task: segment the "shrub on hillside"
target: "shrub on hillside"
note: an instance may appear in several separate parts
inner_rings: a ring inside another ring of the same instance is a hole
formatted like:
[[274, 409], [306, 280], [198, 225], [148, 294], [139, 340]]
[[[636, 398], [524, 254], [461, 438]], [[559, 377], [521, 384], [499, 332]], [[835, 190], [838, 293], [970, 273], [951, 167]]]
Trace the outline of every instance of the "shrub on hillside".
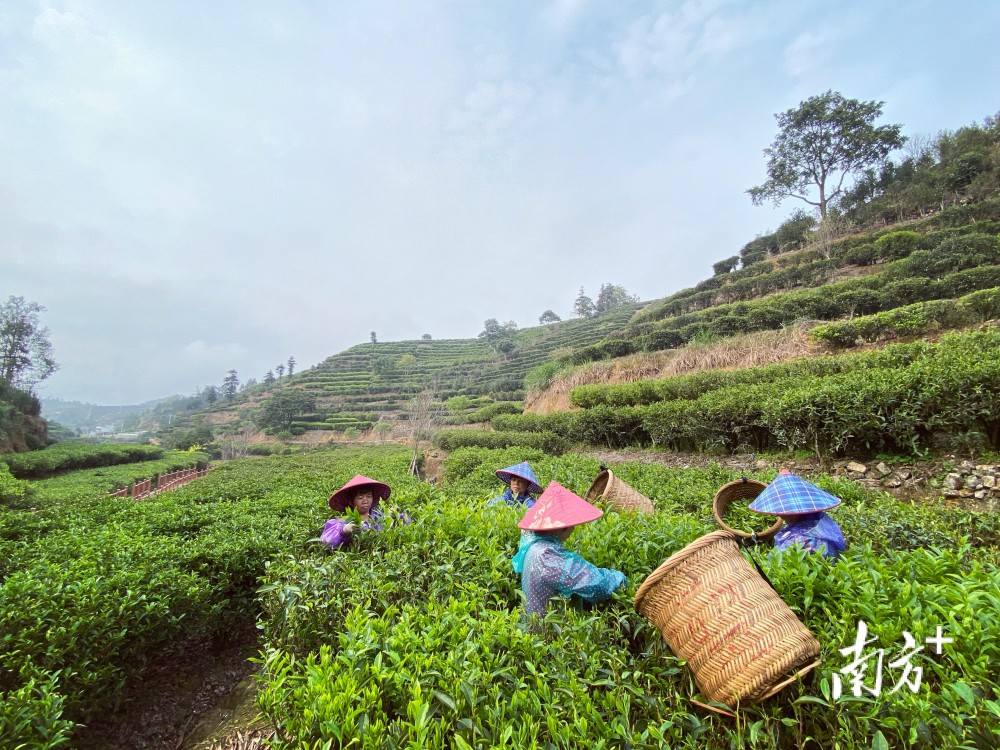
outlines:
[[447, 450], [472, 446], [491, 448], [503, 448], [518, 446], [540, 449], [558, 455], [569, 449], [569, 443], [566, 439], [551, 432], [516, 432], [485, 430], [456, 429], [439, 431], [434, 438], [434, 443], [437, 447]]
[[12, 475], [5, 464], [0, 463], [0, 504], [17, 503], [24, 499], [28, 489], [28, 483], [17, 479]]
[[901, 259], [908, 256], [917, 249], [921, 235], [915, 231], [905, 230], [891, 232], [883, 235], [876, 239], [872, 245], [875, 258], [884, 262]]
[[[958, 328], [1000, 317], [1000, 288], [994, 288], [977, 292], [958, 299], [946, 299], [923, 302], [849, 320], [822, 325], [810, 330], [809, 335], [816, 340], [836, 347], [850, 347], [862, 342], [870, 343], [892, 336], [913, 336], [925, 334], [943, 328]], [[994, 282], [1000, 287], [1000, 268]], [[984, 269], [970, 269], [978, 272]]]
[[901, 278], [909, 276], [918, 276], [936, 278], [958, 271], [979, 266], [1000, 264], [1000, 244], [996, 236], [980, 234], [970, 234], [943, 240], [934, 249], [914, 251], [907, 258], [894, 265], [889, 278]]
[[165, 451], [160, 447], [148, 445], [70, 442], [65, 442], [40, 450], [17, 454], [6, 454], [2, 458], [14, 476], [21, 479], [30, 479], [50, 476], [58, 473], [82, 469], [140, 462], [161, 458]]

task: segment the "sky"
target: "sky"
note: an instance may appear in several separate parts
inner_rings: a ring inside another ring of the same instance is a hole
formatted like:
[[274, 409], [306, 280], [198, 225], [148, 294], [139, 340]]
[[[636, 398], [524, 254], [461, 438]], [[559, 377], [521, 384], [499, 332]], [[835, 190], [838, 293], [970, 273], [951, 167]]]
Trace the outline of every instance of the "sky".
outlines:
[[15, 294], [40, 304], [60, 370], [36, 388], [41, 397], [127, 405], [219, 384], [231, 368], [246, 382], [294, 356], [300, 371], [377, 333], [378, 340], [476, 337], [489, 317], [530, 327], [547, 308], [567, 319], [581, 286], [594, 298], [603, 283], [619, 284], [646, 301], [663, 297], [713, 275], [711, 267], [806, 204], [754, 207], [744, 191], [766, 180], [764, 150], [777, 134], [774, 115], [831, 88], [849, 98], [885, 101], [881, 123], [902, 123], [904, 134], [929, 136], [978, 122], [1000, 111], [1000, 58], [996, 44], [1000, 2], [751, 0], [661, 1], [577, 0], [477, 2], [402, 0], [311, 2], [292, 0], [0, 0], [0, 302]]

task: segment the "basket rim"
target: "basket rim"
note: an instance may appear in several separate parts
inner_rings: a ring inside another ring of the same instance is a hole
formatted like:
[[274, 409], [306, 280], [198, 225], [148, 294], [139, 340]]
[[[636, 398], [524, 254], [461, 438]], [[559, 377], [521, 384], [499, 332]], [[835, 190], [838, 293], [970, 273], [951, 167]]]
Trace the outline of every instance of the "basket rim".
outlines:
[[[636, 513], [651, 514], [655, 512], [655, 507], [651, 499], [615, 475], [610, 468], [604, 468], [597, 475], [584, 496], [589, 503], [610, 503], [610, 510], [621, 513]], [[613, 490], [632, 497], [633, 507], [624, 507], [620, 497], [611, 496]], [[603, 483], [603, 488], [600, 494], [593, 492], [599, 483]]]
[[709, 545], [726, 541], [731, 542], [738, 550], [739, 544], [736, 536], [728, 530], [717, 530], [704, 535], [693, 541], [667, 558], [652, 572], [648, 575], [640, 586], [633, 598], [634, 608], [641, 613], [641, 606], [642, 602], [648, 594], [659, 582], [664, 577], [691, 555]]
[[[584, 496], [588, 501], [594, 489], [601, 480], [604, 479], [604, 486], [601, 492], [594, 497], [595, 500], [603, 500], [613, 479], [615, 478], [611, 468], [605, 468], [600, 471], [591, 484]], [[605, 474], [608, 477], [605, 479]]]
[[761, 532], [748, 533], [732, 527], [724, 522], [723, 515], [734, 499], [746, 496], [731, 492], [733, 489], [753, 485], [759, 485], [758, 494], [766, 488], [767, 484], [758, 480], [743, 477], [728, 483], [719, 489], [714, 498], [712, 506], [713, 517], [721, 528], [743, 539], [755, 539], [763, 541], [771, 539], [782, 527], [784, 523], [780, 517], [769, 527]]
[[822, 663], [821, 657], [816, 659], [802, 667], [780, 682], [772, 686], [767, 692], [750, 702], [757, 703], [772, 697], [789, 685], [798, 680], [806, 675]]

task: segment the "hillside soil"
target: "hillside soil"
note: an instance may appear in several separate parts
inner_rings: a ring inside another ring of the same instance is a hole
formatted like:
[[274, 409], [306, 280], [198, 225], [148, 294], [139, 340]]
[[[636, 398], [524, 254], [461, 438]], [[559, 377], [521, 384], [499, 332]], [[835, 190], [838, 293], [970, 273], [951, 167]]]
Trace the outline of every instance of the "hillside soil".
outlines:
[[251, 676], [257, 667], [247, 660], [258, 653], [258, 633], [251, 627], [231, 637], [224, 643], [214, 643], [209, 637], [194, 644], [181, 655], [169, 654], [155, 659], [139, 682], [128, 689], [119, 709], [92, 722], [74, 737], [74, 746], [80, 750], [182, 750], [198, 734], [210, 734], [215, 724], [222, 724], [228, 714], [238, 710], [243, 716], [239, 721], [243, 728], [252, 725], [256, 712], [251, 700], [255, 690]]

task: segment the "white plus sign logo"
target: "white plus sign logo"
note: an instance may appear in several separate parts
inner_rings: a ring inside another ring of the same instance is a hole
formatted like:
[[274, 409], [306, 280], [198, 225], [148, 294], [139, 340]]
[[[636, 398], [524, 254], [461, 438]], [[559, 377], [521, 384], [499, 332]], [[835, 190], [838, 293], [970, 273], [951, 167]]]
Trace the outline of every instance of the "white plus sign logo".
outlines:
[[946, 643], [954, 643], [954, 638], [945, 638], [942, 634], [942, 627], [937, 625], [936, 632], [936, 636], [924, 640], [928, 645], [932, 645], [936, 646], [935, 652], [939, 655], [942, 654], [941, 646]]

